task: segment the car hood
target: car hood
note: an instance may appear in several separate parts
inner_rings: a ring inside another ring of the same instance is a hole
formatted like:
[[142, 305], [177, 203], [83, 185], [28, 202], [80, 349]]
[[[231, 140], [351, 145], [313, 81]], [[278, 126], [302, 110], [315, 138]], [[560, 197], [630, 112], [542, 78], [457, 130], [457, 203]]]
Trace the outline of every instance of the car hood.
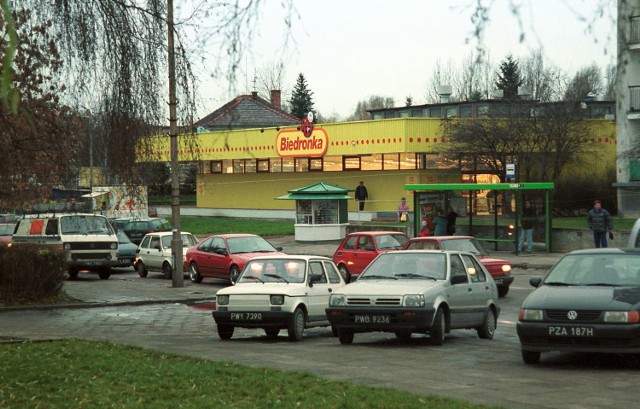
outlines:
[[239, 283], [233, 286], [227, 287], [222, 289], [217, 292], [217, 295], [247, 295], [251, 294], [255, 295], [272, 294], [279, 294], [291, 296], [299, 296], [306, 295], [307, 291], [306, 285], [301, 283], [290, 284], [282, 283], [261, 283]]
[[640, 303], [640, 288], [636, 287], [587, 287], [583, 286], [561, 287], [541, 286], [528, 296], [523, 305], [524, 308], [537, 309], [577, 309], [600, 310], [627, 310], [634, 306], [637, 307]]
[[421, 279], [411, 279], [407, 280], [403, 279], [397, 280], [382, 279], [378, 280], [370, 279], [366, 279], [363, 281], [356, 281], [346, 286], [342, 287], [339, 291], [340, 293], [351, 296], [364, 295], [389, 295], [387, 296], [423, 293], [434, 287], [442, 285], [446, 281], [437, 281]]
[[270, 255], [281, 255], [285, 253], [277, 252], [252, 252], [250, 253], [239, 253], [231, 254], [230, 256], [235, 260], [244, 264], [254, 257]]

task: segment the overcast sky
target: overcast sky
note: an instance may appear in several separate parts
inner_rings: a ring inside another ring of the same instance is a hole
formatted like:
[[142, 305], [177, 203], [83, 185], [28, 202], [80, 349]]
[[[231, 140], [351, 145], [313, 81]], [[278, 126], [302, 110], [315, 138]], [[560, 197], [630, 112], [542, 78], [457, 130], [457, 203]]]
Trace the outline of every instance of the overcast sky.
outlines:
[[[293, 0], [298, 16], [293, 19], [291, 34], [294, 42], [284, 50], [282, 46], [286, 29], [283, 22], [285, 14], [280, 1], [266, 0], [261, 10], [262, 14], [250, 52], [244, 56], [244, 63], [233, 91], [229, 91], [229, 83], [222, 76], [215, 80], [208, 78], [205, 72], [199, 72], [203, 105], [198, 114], [203, 116], [240, 94], [251, 93], [255, 71], [283, 60], [286, 70], [286, 88], [292, 89], [299, 73], [303, 73], [313, 94], [316, 110], [326, 116], [335, 114], [344, 119], [355, 111], [357, 102], [374, 95], [394, 98], [396, 106], [403, 106], [406, 96], [412, 96], [414, 105], [426, 103], [426, 90], [437, 61], [444, 63], [452, 60], [456, 67], [476, 49], [477, 41], [473, 35], [472, 15], [476, 0], [314, 0]], [[616, 0], [496, 0], [484, 2], [492, 4], [483, 44], [495, 66], [509, 53], [517, 57], [529, 56], [533, 49], [542, 48], [546, 61], [570, 73], [595, 61], [602, 69], [615, 62], [615, 14]], [[521, 25], [510, 9], [513, 4], [520, 6]], [[597, 7], [604, 7], [604, 16], [597, 18]], [[524, 43], [519, 41], [522, 33], [525, 37]]]

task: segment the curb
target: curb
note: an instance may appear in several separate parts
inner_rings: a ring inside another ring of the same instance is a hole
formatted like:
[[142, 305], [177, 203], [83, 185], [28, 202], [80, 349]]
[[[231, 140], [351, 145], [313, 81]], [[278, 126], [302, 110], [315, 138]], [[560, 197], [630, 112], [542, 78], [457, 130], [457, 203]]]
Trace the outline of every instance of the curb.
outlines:
[[35, 310], [73, 309], [95, 308], [125, 306], [136, 306], [158, 304], [186, 304], [204, 301], [215, 301], [215, 295], [211, 297], [167, 299], [161, 300], [139, 300], [116, 302], [96, 302], [78, 303], [58, 304], [36, 305], [14, 306], [0, 307], [0, 313], [5, 312], [9, 312]]

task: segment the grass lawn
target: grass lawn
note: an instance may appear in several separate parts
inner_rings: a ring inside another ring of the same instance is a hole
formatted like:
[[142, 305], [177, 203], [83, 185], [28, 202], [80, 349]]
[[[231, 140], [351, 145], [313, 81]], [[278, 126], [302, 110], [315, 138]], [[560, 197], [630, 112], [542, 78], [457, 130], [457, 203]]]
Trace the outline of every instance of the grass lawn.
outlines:
[[233, 363], [221, 363], [161, 353], [144, 349], [107, 343], [76, 340], [3, 344], [0, 348], [0, 407], [4, 409], [45, 408], [270, 408], [438, 408], [455, 409], [488, 407], [432, 396], [421, 396], [386, 388], [376, 388], [329, 380], [306, 373], [244, 367]]

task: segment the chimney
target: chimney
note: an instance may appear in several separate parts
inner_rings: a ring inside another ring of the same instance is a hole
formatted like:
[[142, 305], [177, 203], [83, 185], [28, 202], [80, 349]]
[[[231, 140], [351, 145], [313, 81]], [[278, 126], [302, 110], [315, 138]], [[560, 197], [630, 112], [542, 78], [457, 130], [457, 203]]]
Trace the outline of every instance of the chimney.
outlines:
[[256, 91], [252, 91], [251, 95], [252, 97], [252, 99], [257, 99], [258, 97], [258, 92]]
[[271, 90], [271, 96], [270, 94], [271, 100], [271, 104], [275, 106], [279, 109], [281, 109], [281, 91], [279, 90]]

